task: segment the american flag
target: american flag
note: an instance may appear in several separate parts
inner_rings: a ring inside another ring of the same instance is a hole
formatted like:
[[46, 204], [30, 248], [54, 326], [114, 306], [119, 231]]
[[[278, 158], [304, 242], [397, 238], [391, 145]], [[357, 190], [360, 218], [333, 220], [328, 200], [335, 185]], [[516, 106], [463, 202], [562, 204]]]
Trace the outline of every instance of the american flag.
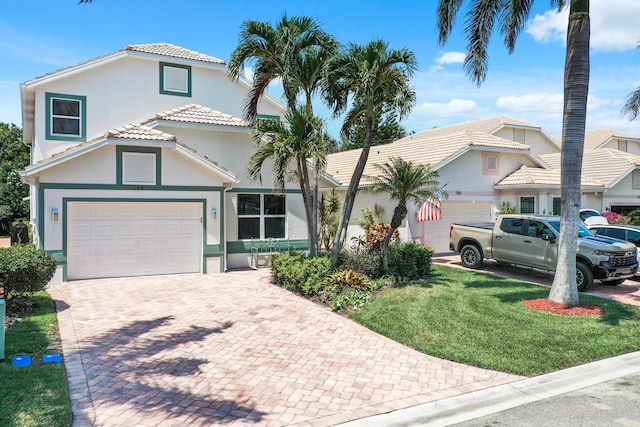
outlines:
[[419, 210], [416, 215], [416, 220], [419, 222], [430, 221], [434, 221], [442, 219], [442, 212], [441, 207], [442, 199], [444, 196], [444, 190], [448, 183], [447, 183], [433, 193], [434, 198], [429, 199], [425, 201]]

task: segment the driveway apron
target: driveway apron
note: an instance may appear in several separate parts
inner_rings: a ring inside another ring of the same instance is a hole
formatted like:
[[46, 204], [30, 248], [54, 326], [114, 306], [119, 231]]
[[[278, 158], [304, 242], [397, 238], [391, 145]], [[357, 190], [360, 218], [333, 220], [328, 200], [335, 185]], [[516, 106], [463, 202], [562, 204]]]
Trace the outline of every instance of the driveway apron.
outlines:
[[415, 351], [375, 333], [352, 321], [269, 283], [269, 270], [236, 271], [218, 275], [179, 275], [79, 281], [53, 284], [49, 290], [56, 303], [74, 414], [74, 426], [206, 426], [210, 425], [327, 426], [401, 409], [518, 380], [523, 377], [473, 367], [436, 358]]

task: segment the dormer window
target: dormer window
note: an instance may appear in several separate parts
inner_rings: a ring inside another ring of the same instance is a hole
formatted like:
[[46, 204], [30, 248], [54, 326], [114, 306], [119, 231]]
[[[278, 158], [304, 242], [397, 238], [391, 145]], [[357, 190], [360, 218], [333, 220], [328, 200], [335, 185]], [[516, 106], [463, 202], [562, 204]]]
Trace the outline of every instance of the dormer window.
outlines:
[[80, 141], [84, 141], [86, 137], [86, 96], [80, 96], [50, 93], [45, 93], [46, 111], [46, 138], [53, 140]]
[[191, 97], [191, 67], [189, 66], [160, 62], [160, 93], [163, 94], [179, 96]]

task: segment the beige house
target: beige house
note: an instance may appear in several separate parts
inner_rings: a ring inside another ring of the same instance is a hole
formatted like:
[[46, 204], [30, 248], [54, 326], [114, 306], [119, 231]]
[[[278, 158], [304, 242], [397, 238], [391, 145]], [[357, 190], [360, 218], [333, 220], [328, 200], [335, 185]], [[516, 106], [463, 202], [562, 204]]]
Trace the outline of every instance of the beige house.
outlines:
[[[543, 132], [540, 126], [521, 120], [503, 116], [422, 131], [399, 140], [392, 144], [372, 147], [364, 175], [377, 174], [376, 164], [381, 164], [394, 157], [421, 164], [428, 164], [439, 173], [441, 185], [445, 185], [449, 198], [442, 202], [442, 220], [419, 222], [415, 219], [418, 206], [410, 206], [406, 221], [400, 231], [402, 240], [421, 242], [433, 247], [437, 253], [449, 251], [449, 230], [451, 222], [480, 221], [493, 221], [503, 203], [508, 202], [521, 213], [557, 214], [560, 210], [560, 144]], [[581, 190], [583, 207], [604, 210], [626, 208], [636, 205], [640, 208], [640, 177], [639, 173], [640, 157], [630, 153], [636, 148], [640, 151], [640, 139], [618, 132], [609, 131], [588, 133], [592, 138], [602, 142], [585, 150]], [[346, 190], [360, 150], [330, 154], [327, 171], [342, 183], [339, 189]], [[396, 202], [381, 194], [373, 194], [362, 190], [357, 197], [352, 217], [361, 216], [361, 209], [378, 204], [385, 208], [387, 223], [390, 219]], [[353, 218], [349, 227], [349, 238], [364, 233]], [[622, 140], [627, 142], [628, 153], [609, 148], [612, 144], [618, 147]], [[371, 181], [364, 177], [360, 184], [364, 187]]]

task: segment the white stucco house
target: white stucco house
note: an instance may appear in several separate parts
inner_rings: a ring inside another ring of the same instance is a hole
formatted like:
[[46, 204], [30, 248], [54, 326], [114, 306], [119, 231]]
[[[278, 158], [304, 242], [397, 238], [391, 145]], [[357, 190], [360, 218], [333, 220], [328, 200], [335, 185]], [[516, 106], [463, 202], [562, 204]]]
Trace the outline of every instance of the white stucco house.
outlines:
[[[427, 164], [439, 173], [441, 185], [445, 185], [449, 198], [442, 201], [442, 220], [420, 222], [415, 218], [419, 207], [410, 206], [406, 221], [399, 231], [402, 240], [421, 242], [435, 249], [436, 254], [449, 251], [449, 229], [452, 222], [494, 220], [503, 203], [508, 202], [521, 213], [558, 214], [560, 210], [560, 156], [561, 144], [543, 132], [540, 126], [522, 120], [504, 116], [500, 116], [427, 130], [410, 135], [391, 144], [372, 147], [361, 185], [366, 186], [369, 181], [366, 177], [379, 173], [374, 165], [384, 163], [393, 157], [399, 157], [417, 164]], [[603, 138], [600, 144], [585, 145], [581, 191], [583, 207], [601, 211], [640, 207], [640, 156], [633, 154], [640, 149], [640, 139], [614, 131], [604, 132], [588, 132]], [[391, 200], [385, 195], [359, 191], [354, 208], [348, 238], [364, 234], [354, 218], [361, 215], [361, 210], [377, 203], [385, 209], [386, 215], [385, 221], [390, 221], [396, 201]], [[346, 191], [353, 169], [361, 150], [348, 151], [329, 155], [327, 171], [343, 184], [338, 189]], [[623, 136], [627, 150], [619, 151], [619, 139], [611, 135]]]
[[[242, 120], [243, 102], [250, 85], [246, 80], [230, 81], [223, 60], [169, 44], [129, 45], [121, 50], [35, 78], [21, 85], [24, 142], [31, 146], [32, 164], [22, 172], [23, 180], [31, 185], [31, 209], [36, 243], [58, 259], [60, 280], [177, 273], [218, 273], [230, 268], [250, 266], [251, 244], [272, 238], [298, 249], [308, 248], [304, 209], [299, 189], [291, 185], [279, 193], [273, 192], [270, 170], [265, 168], [262, 184], [249, 181], [245, 171], [247, 160], [255, 150], [251, 124]], [[283, 117], [285, 108], [278, 100], [267, 94], [259, 102], [260, 115]]]

